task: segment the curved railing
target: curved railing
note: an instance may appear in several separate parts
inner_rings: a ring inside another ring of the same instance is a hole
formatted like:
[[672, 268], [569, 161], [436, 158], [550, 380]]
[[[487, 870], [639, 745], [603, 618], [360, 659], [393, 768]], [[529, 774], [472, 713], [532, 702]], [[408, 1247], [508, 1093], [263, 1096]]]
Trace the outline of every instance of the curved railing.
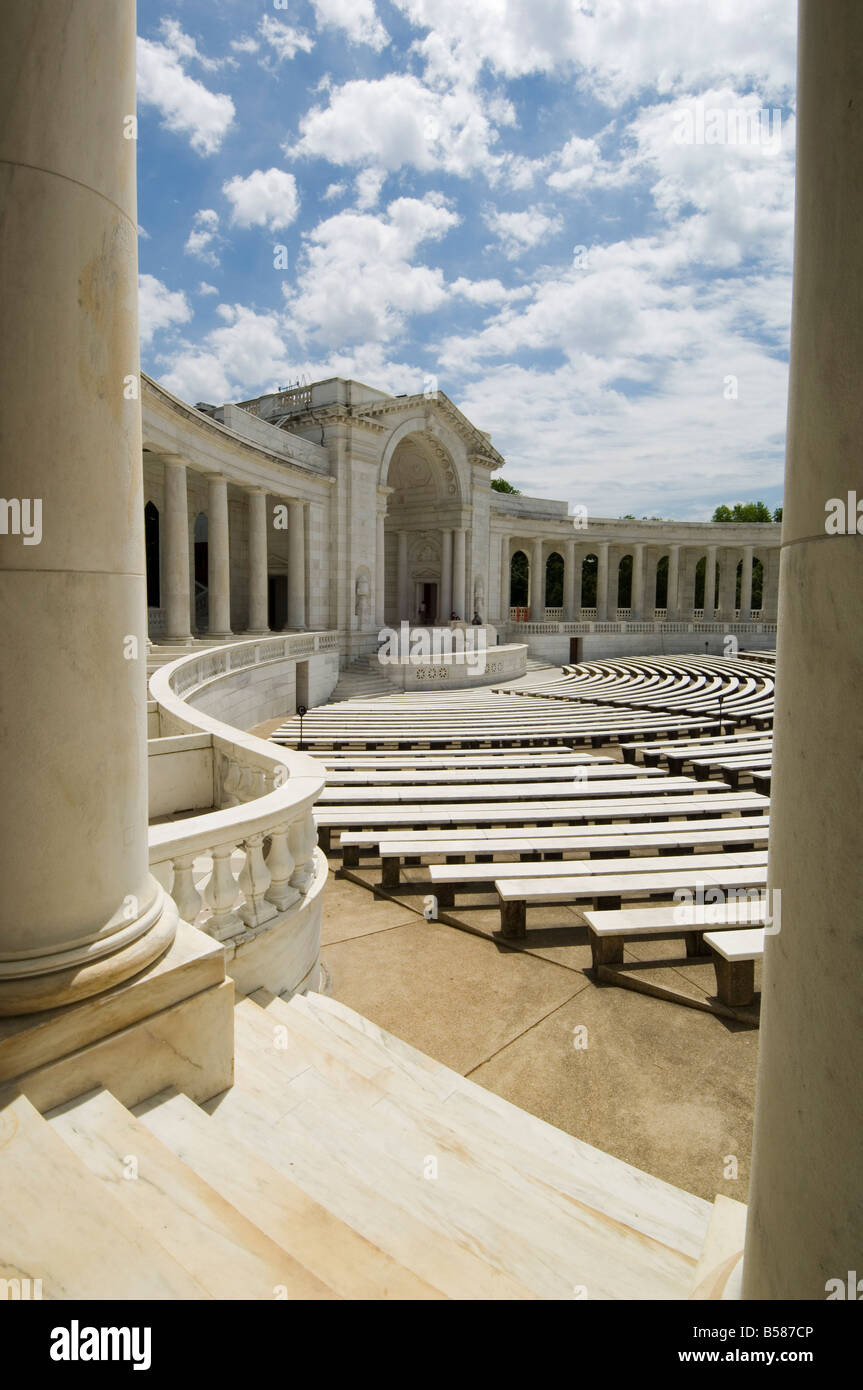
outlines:
[[[149, 828], [150, 867], [171, 894], [183, 919], [236, 948], [267, 929], [300, 915], [308, 897], [322, 888], [327, 874], [326, 859], [318, 849], [312, 809], [325, 784], [322, 767], [305, 753], [279, 748], [195, 708], [195, 700], [218, 697], [219, 684], [254, 668], [270, 667], [274, 673], [284, 663], [338, 648], [337, 633], [275, 635], [228, 644], [182, 656], [156, 671], [149, 680], [150, 699], [158, 706], [160, 736], [208, 734], [212, 748], [215, 809]], [[305, 943], [304, 957], [292, 966], [295, 985], [317, 964], [319, 931]], [[201, 873], [201, 860], [213, 866]]]

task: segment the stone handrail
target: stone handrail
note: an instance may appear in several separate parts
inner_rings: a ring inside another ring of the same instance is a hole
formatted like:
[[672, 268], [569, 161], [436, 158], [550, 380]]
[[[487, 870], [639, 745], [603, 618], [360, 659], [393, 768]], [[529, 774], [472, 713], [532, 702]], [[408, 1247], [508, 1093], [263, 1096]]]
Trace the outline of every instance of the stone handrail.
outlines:
[[[158, 706], [161, 735], [202, 732], [212, 736], [219, 809], [149, 828], [149, 863], [174, 899], [182, 917], [222, 941], [242, 942], [255, 935], [260, 927], [295, 906], [315, 882], [317, 837], [311, 810], [325, 783], [321, 766], [306, 754], [277, 747], [194, 708], [194, 697], [233, 671], [335, 648], [338, 644], [337, 633], [271, 635], [188, 654], [162, 667], [150, 677], [149, 694]], [[212, 871], [201, 894], [193, 872], [194, 861], [203, 855], [212, 859]], [[241, 861], [238, 881], [231, 863], [238, 857]]]

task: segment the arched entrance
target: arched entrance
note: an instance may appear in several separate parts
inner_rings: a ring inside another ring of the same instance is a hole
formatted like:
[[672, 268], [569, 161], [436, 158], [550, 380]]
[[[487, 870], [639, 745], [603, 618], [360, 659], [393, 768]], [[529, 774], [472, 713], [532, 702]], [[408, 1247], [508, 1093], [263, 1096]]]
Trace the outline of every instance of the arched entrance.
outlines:
[[453, 460], [436, 437], [419, 431], [406, 434], [396, 445], [386, 470], [386, 485], [390, 489], [384, 523], [384, 623], [394, 627], [402, 620], [430, 625], [449, 621], [452, 611], [461, 619], [470, 618], [466, 610], [472, 590], [468, 540], [462, 517], [460, 488]]

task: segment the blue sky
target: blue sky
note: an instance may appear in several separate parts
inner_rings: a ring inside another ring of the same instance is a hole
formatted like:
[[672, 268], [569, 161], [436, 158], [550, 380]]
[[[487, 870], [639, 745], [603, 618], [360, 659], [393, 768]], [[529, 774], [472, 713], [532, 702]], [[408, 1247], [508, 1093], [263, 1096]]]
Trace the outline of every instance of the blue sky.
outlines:
[[584, 504], [591, 514], [704, 518], [721, 502], [762, 499], [773, 507], [782, 496], [793, 216], [795, 0], [540, 0], [139, 0], [139, 192], [142, 366], [191, 403], [243, 399], [309, 376], [349, 375], [395, 393], [440, 387], [484, 430], [508, 460], [503, 475], [524, 491]]

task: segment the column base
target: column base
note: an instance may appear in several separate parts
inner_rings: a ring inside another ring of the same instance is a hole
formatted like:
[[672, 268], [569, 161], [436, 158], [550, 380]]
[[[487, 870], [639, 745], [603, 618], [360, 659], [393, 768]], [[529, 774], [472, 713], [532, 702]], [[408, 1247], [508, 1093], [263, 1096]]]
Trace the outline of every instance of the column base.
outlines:
[[[160, 888], [150, 913], [152, 920], [144, 931], [117, 950], [92, 959], [92, 943], [89, 956], [83, 948], [78, 959], [52, 970], [48, 958], [16, 963], [16, 973], [0, 980], [0, 1017], [11, 1017], [53, 1009], [97, 995], [129, 979], [150, 965], [169, 948], [176, 935], [178, 915], [174, 901]], [[39, 973], [26, 973], [28, 966]]]

